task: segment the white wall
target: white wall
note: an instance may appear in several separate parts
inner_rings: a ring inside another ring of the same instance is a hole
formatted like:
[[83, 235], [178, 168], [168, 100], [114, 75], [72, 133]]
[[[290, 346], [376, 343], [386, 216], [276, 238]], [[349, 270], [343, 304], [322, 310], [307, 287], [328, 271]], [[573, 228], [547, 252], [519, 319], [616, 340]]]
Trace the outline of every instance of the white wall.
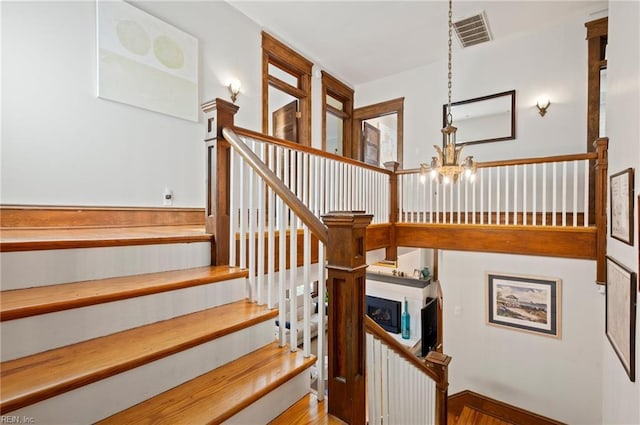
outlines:
[[[96, 32], [95, 1], [76, 2], [2, 2], [2, 116], [1, 203], [70, 205], [118, 205], [161, 206], [164, 187], [173, 189], [175, 206], [202, 207], [204, 203], [205, 180], [204, 119], [196, 123], [102, 99], [96, 98]], [[219, 97], [229, 99], [226, 83], [232, 76], [242, 81], [243, 89], [238, 100], [241, 109], [236, 118], [236, 124], [251, 128], [260, 128], [260, 28], [225, 2], [136, 2], [135, 6], [199, 38], [199, 103]]]
[[[635, 195], [640, 192], [640, 104], [640, 3], [633, 1], [609, 1], [608, 58], [607, 68], [608, 72], [606, 118], [607, 135], [609, 139], [609, 174], [613, 174], [629, 167], [635, 168]], [[607, 338], [603, 335], [603, 424], [640, 424], [640, 311], [636, 310], [636, 383], [631, 382]], [[639, 205], [634, 200], [635, 246], [630, 246], [609, 237], [607, 244], [607, 253], [637, 273], [638, 269], [638, 225], [637, 216]]]
[[[558, 24], [542, 28], [540, 32], [488, 43], [465, 49], [453, 48], [453, 102], [516, 89], [516, 140], [490, 143], [466, 147], [464, 154], [473, 156], [480, 161], [586, 152], [586, 50], [584, 22], [590, 19], [584, 13]], [[404, 133], [404, 168], [414, 168], [421, 162], [428, 162], [434, 153], [433, 144], [441, 144], [442, 105], [447, 102], [447, 78], [446, 45], [443, 45], [441, 62], [361, 85], [356, 87], [356, 107], [405, 96]], [[540, 117], [534, 102], [541, 93], [548, 93], [552, 103], [545, 117]]]
[[[444, 352], [453, 358], [449, 368], [449, 395], [467, 389], [567, 423], [584, 425], [601, 423], [602, 376], [601, 372], [603, 320], [604, 310], [598, 289], [594, 283], [595, 263], [591, 261], [555, 258], [445, 251], [439, 260], [439, 276], [443, 289], [444, 311]], [[485, 313], [486, 297], [485, 281], [487, 272], [558, 278], [562, 279], [561, 338], [559, 339], [487, 325]]]

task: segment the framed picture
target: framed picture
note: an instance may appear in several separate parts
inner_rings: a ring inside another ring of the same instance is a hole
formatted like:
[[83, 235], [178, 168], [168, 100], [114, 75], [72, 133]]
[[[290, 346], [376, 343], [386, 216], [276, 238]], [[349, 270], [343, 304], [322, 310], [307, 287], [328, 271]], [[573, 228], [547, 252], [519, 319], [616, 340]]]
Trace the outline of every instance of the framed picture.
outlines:
[[535, 277], [502, 274], [489, 272], [487, 276], [486, 283], [486, 318], [489, 325], [504, 327], [539, 334], [556, 338], [561, 338], [561, 280], [553, 278]]
[[97, 4], [97, 45], [98, 97], [193, 121], [198, 121], [199, 108], [198, 95], [198, 42], [196, 38], [125, 2], [100, 0]]
[[630, 245], [634, 245], [633, 213], [634, 203], [633, 205], [634, 195], [634, 168], [630, 168], [610, 176], [610, 209], [611, 237], [617, 239]]
[[635, 383], [635, 360], [636, 308], [637, 298], [636, 285], [637, 275], [633, 272], [612, 258], [607, 255], [606, 282], [606, 320], [605, 325], [606, 335], [619, 358], [631, 381]]

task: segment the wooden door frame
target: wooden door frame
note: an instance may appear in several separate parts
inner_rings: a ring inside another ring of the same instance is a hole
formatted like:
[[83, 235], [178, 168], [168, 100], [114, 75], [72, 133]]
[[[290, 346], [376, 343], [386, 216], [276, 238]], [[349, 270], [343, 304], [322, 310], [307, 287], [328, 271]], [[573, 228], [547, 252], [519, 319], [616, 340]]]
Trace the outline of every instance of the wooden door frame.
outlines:
[[388, 115], [393, 114], [397, 114], [397, 157], [396, 161], [400, 164], [401, 169], [403, 161], [403, 121], [404, 97], [398, 98], [354, 109], [353, 114], [353, 135], [352, 152], [353, 158], [362, 161], [364, 152], [362, 141], [362, 122], [366, 120]]

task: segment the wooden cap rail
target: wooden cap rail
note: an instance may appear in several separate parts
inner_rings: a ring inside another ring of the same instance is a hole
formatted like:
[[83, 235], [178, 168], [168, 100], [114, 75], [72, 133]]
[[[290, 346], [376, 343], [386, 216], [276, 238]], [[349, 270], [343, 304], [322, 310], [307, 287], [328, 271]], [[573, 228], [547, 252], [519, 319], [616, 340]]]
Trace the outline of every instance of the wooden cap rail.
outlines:
[[13, 290], [3, 291], [0, 298], [0, 321], [12, 320], [42, 314], [142, 296], [234, 279], [247, 277], [248, 271], [226, 266], [207, 266], [198, 268], [119, 277]]
[[101, 425], [140, 424], [160, 423], [167, 424], [218, 424], [228, 419], [262, 397], [314, 364], [315, 356], [304, 358], [300, 351], [293, 352], [287, 347], [278, 347], [278, 343], [273, 343], [249, 354], [134, 406], [97, 423]]
[[4, 414], [145, 364], [157, 360], [273, 318], [277, 317], [277, 310], [270, 310], [243, 300], [190, 314], [67, 346], [9, 361], [0, 364], [0, 378], [2, 382], [2, 390], [0, 404], [0, 412]]
[[365, 328], [367, 332], [371, 334], [376, 338], [380, 340], [391, 349], [421, 371], [426, 374], [433, 380], [437, 382], [441, 379], [441, 376], [436, 372], [434, 368], [428, 367], [426, 363], [422, 361], [414, 354], [388, 334], [387, 332], [368, 316], [365, 317]]
[[285, 186], [276, 175], [260, 159], [254, 152], [250, 150], [231, 128], [223, 128], [223, 134], [225, 138], [264, 181], [293, 211], [319, 240], [326, 244], [328, 240], [328, 233], [327, 228], [290, 189]]
[[375, 171], [381, 173], [391, 175], [393, 172], [389, 170], [346, 157], [334, 154], [314, 148], [302, 145], [292, 142], [276, 138], [250, 130], [238, 127], [233, 127], [232, 129], [236, 134], [240, 135], [278, 146], [307, 153], [348, 164]]
[[[497, 161], [477, 162], [477, 168], [484, 168], [519, 165], [537, 164], [559, 162], [565, 162], [584, 160], [594, 160], [598, 158], [598, 154], [595, 152], [591, 152], [587, 153], [573, 154], [531, 158], [525, 158], [506, 160]], [[420, 173], [421, 169], [417, 168], [412, 169], [398, 170], [396, 174], [413, 174]]]

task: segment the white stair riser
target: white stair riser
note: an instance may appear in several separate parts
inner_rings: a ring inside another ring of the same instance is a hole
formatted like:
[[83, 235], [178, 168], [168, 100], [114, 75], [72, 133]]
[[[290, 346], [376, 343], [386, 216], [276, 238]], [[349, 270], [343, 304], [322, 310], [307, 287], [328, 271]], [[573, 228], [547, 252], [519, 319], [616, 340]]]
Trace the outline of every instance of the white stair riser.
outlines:
[[59, 347], [160, 321], [244, 299], [246, 295], [244, 278], [226, 281], [128, 299], [3, 322], [1, 326], [1, 360], [5, 361]]
[[64, 424], [68, 425], [93, 423], [145, 400], [257, 349], [273, 341], [273, 320], [268, 320], [251, 327], [128, 371], [9, 413], [7, 414], [33, 418], [37, 424]]
[[267, 424], [281, 414], [310, 391], [310, 373], [308, 368], [301, 373], [253, 403], [224, 422], [225, 425]]
[[165, 244], [111, 247], [14, 252], [0, 253], [0, 280], [3, 290], [17, 289], [62, 283], [157, 272], [198, 267], [210, 265], [211, 261], [210, 252], [212, 245], [208, 242]]

